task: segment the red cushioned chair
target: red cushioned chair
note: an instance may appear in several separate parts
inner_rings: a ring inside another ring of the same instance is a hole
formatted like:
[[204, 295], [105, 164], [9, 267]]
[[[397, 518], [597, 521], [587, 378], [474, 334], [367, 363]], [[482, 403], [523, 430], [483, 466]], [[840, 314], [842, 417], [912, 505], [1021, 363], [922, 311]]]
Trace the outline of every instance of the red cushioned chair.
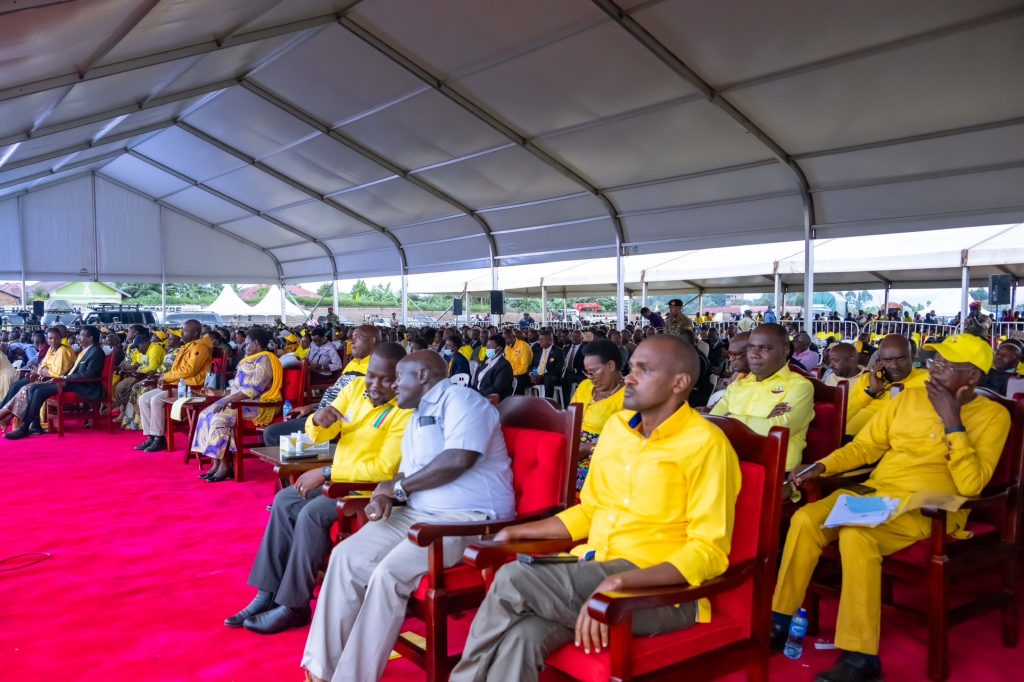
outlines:
[[[84, 421], [92, 418], [94, 425], [103, 416], [101, 408], [106, 407], [105, 415], [109, 433], [113, 432], [112, 398], [113, 392], [113, 378], [115, 369], [113, 355], [107, 355], [101, 376], [103, 394], [99, 399], [91, 400], [82, 398], [72, 391], [65, 391], [66, 387], [79, 383], [91, 383], [90, 380], [55, 377], [51, 380], [57, 385], [57, 394], [46, 401], [47, 421], [50, 432], [56, 431], [59, 437], [64, 437], [64, 421], [68, 418], [77, 418]], [[77, 407], [74, 411], [65, 409], [72, 406]]]
[[[925, 508], [921, 512], [932, 521], [932, 536], [883, 559], [883, 610], [887, 613], [898, 611], [917, 623], [929, 627], [927, 675], [931, 680], [945, 680], [949, 677], [948, 627], [985, 612], [997, 609], [1001, 611], [1003, 645], [1011, 649], [1017, 644], [1017, 569], [1019, 554], [1022, 474], [1024, 470], [1024, 399], [1010, 400], [980, 388], [978, 393], [1004, 406], [1011, 413], [1011, 428], [999, 462], [987, 487], [981, 496], [963, 505], [972, 512], [966, 527], [974, 536], [967, 539], [957, 539], [947, 534], [945, 511]], [[809, 616], [811, 632], [817, 632], [820, 596], [838, 596], [840, 557], [837, 544], [825, 548], [810, 590]], [[928, 586], [928, 604], [923, 610], [895, 602], [892, 586], [894, 582]], [[981, 592], [956, 589], [957, 606], [952, 606], [953, 581], [964, 582], [971, 578], [990, 578], [999, 578], [1000, 588]]]
[[[767, 436], [759, 436], [737, 420], [713, 416], [707, 418], [723, 429], [739, 456], [743, 482], [737, 501], [729, 569], [721, 576], [707, 581], [697, 588], [684, 585], [593, 595], [588, 608], [590, 615], [610, 627], [610, 649], [588, 655], [571, 644], [561, 648], [548, 658], [544, 667], [554, 678], [595, 681], [635, 679], [654, 680], [712, 679], [744, 669], [752, 680], [768, 681], [770, 605], [774, 582], [779, 526], [779, 496], [788, 441], [788, 429], [774, 426]], [[712, 621], [670, 634], [633, 639], [631, 614], [637, 610], [694, 601], [703, 597], [711, 600]], [[575, 544], [569, 540], [507, 543], [479, 543], [468, 548], [466, 555], [468, 562], [482, 569], [502, 563], [517, 552], [536, 553], [561, 551]]]
[[237, 483], [243, 480], [243, 463], [246, 456], [251, 455], [251, 448], [263, 446], [263, 427], [257, 425], [251, 421], [243, 418], [243, 407], [274, 408], [277, 412], [272, 422], [280, 422], [283, 418], [283, 406], [286, 400], [298, 405], [305, 395], [308, 375], [308, 363], [304, 360], [297, 366], [283, 369], [281, 399], [274, 401], [242, 400], [231, 403], [229, 407], [236, 410], [234, 441], [234, 479]]
[[[516, 510], [515, 517], [484, 522], [416, 524], [409, 530], [409, 540], [419, 546], [428, 548], [429, 571], [409, 600], [408, 615], [424, 621], [426, 628], [426, 646], [422, 647], [400, 636], [394, 647], [406, 659], [426, 670], [428, 680], [446, 680], [460, 656], [448, 656], [447, 616], [476, 608], [482, 602], [487, 586], [482, 572], [464, 563], [446, 569], [443, 565], [443, 541], [445, 537], [489, 535], [507, 526], [545, 518], [570, 506], [575, 499], [575, 478], [578, 461], [582, 411], [576, 404], [563, 411], [552, 401], [535, 397], [511, 396], [497, 406], [501, 418], [502, 430], [512, 463]], [[346, 517], [359, 514], [369, 499], [356, 497], [339, 501], [339, 516]], [[368, 487], [364, 484], [333, 484], [331, 494]]]
[[802, 463], [807, 464], [818, 461], [842, 446], [845, 433], [849, 383], [843, 379], [836, 387], [828, 386], [815, 377], [808, 377], [814, 388], [814, 416], [808, 429], [806, 444], [803, 455]]

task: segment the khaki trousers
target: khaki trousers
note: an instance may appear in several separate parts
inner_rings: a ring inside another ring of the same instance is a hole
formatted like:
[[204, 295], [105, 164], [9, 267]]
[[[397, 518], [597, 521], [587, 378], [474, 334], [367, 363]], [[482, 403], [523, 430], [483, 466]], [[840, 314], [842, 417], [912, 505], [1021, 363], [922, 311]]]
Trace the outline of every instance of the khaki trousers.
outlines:
[[882, 558], [930, 536], [931, 528], [929, 520], [916, 511], [903, 514], [875, 528], [849, 526], [829, 529], [822, 527], [840, 495], [848, 492], [840, 490], [825, 499], [804, 506], [793, 516], [787, 537], [772, 606], [773, 612], [794, 615], [801, 605], [814, 570], [825, 546], [838, 540], [842, 566], [842, 587], [837, 620], [835, 643], [838, 648], [877, 656], [879, 646], [881, 610], [881, 566]]
[[[487, 518], [485, 514], [476, 512], [454, 512], [438, 515], [417, 512], [407, 507], [395, 507], [387, 521], [371, 522], [333, 549], [318, 598], [301, 665], [316, 677], [334, 682], [376, 682], [382, 675], [405, 617], [408, 599], [428, 570], [428, 550], [415, 545], [407, 539], [408, 530], [414, 523], [448, 521], [480, 521]], [[447, 538], [444, 544], [444, 564], [451, 567], [459, 562], [467, 546], [479, 537]]]
[[167, 391], [162, 389], [153, 389], [142, 394], [138, 401], [138, 408], [143, 434], [147, 436], [165, 436], [165, 418], [163, 398], [167, 395]]

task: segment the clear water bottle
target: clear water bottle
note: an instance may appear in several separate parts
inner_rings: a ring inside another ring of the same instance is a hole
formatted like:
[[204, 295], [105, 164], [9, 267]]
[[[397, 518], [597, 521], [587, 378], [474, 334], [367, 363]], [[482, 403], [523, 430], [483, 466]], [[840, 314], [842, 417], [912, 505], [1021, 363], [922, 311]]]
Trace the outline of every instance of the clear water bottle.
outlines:
[[185, 381], [183, 378], [179, 380], [178, 389], [178, 398], [187, 397], [187, 386]]
[[784, 649], [784, 655], [788, 658], [794, 660], [801, 658], [803, 651], [803, 640], [807, 632], [808, 624], [807, 613], [805, 609], [800, 608], [795, 616], [791, 620], [788, 637]]
[[283, 418], [287, 419], [289, 414], [293, 411], [292, 404], [290, 400], [285, 400], [283, 406]]

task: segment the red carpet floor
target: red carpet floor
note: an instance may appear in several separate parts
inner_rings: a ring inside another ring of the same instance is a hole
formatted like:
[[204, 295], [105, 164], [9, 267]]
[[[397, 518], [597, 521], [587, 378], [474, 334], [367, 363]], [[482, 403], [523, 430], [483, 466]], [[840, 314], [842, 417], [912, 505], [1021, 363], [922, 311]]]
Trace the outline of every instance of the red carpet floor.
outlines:
[[[306, 634], [303, 629], [268, 638], [223, 627], [222, 620], [247, 603], [253, 593], [244, 582], [268, 517], [266, 507], [274, 494], [271, 468], [256, 462], [247, 465], [247, 482], [211, 484], [197, 478], [195, 464], [183, 465], [180, 454], [141, 454], [130, 449], [140, 438], [133, 434], [98, 434], [73, 425], [67, 437], [43, 436], [15, 442], [0, 439], [0, 456], [15, 466], [0, 496], [0, 559], [24, 553], [47, 552], [50, 559], [17, 569], [11, 561], [0, 564], [0, 680], [178, 681], [259, 682], [302, 680], [298, 664]], [[1024, 646], [1012, 651], [1000, 647], [996, 614], [953, 629], [953, 679], [973, 682], [1018, 679], [1024, 660]], [[884, 626], [883, 657], [887, 678], [904, 682], [924, 679], [925, 630], [888, 621]], [[802, 661], [773, 658], [771, 678], [786, 682], [812, 680], [812, 673], [832, 666], [834, 652], [814, 651], [812, 642]], [[398, 659], [389, 665], [385, 680], [423, 680], [423, 674], [407, 662]], [[835, 605], [825, 603], [822, 637], [830, 637]], [[457, 636], [464, 637], [469, 618], [454, 623]]]

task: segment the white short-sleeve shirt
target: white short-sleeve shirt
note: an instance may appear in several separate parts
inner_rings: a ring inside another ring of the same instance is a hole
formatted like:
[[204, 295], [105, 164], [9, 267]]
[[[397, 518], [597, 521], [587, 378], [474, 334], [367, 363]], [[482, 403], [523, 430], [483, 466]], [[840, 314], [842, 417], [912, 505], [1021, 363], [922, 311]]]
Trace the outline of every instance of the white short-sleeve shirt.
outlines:
[[404, 435], [400, 471], [407, 477], [425, 467], [447, 449], [461, 449], [482, 453], [476, 462], [456, 480], [436, 488], [409, 493], [408, 505], [416, 511], [439, 514], [456, 511], [473, 511], [487, 514], [489, 518], [509, 517], [514, 513], [515, 503], [512, 482], [511, 463], [501, 429], [499, 416], [495, 407], [477, 391], [442, 380], [427, 392], [414, 412]]

